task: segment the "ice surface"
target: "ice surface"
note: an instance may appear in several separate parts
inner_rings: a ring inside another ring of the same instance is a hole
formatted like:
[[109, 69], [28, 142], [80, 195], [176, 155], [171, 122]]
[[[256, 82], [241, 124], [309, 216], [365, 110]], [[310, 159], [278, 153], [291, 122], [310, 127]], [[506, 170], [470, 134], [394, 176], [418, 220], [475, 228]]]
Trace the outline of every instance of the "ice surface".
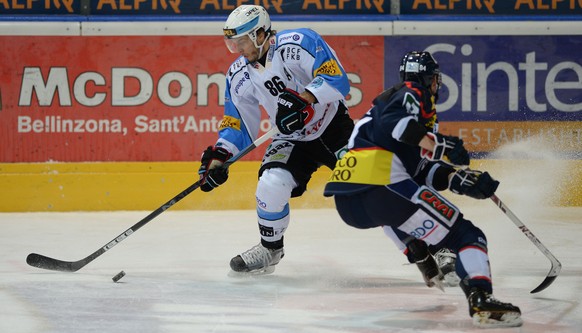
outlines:
[[[28, 266], [25, 261], [27, 254], [34, 252], [64, 260], [76, 261], [92, 253], [146, 216], [150, 212], [0, 213], [0, 333], [82, 333], [86, 332], [145, 333], [220, 332], [289, 333], [464, 332], [484, 332], [472, 326], [466, 302], [460, 288], [447, 288], [445, 293], [425, 286], [416, 267], [408, 264], [380, 229], [358, 230], [344, 224], [333, 209], [301, 210], [291, 208], [291, 225], [285, 235], [286, 254], [272, 276], [230, 277], [228, 264], [231, 257], [259, 242], [255, 211], [167, 211], [76, 273], [51, 272]], [[549, 205], [550, 199], [560, 195], [560, 182], [567, 178], [563, 164], [539, 146], [514, 146], [499, 151], [501, 158], [524, 157], [524, 152], [536, 152], [535, 160], [517, 160], [494, 170], [493, 175], [502, 182], [497, 194], [562, 263], [562, 272], [550, 287], [538, 294], [529, 293], [545, 279], [551, 263], [526, 236], [489, 200], [480, 201], [449, 195], [467, 217], [482, 229], [488, 237], [495, 296], [502, 301], [520, 306], [525, 324], [519, 328], [486, 330], [490, 332], [580, 332], [582, 325], [582, 244], [582, 207], [559, 208]], [[117, 284], [110, 279], [122, 269], [127, 273]]]
[[[240, 278], [229, 276], [228, 262], [232, 256], [259, 242], [254, 211], [168, 211], [76, 273], [51, 272], [28, 266], [24, 260], [31, 251], [65, 260], [78, 260], [90, 254], [145, 216], [148, 212], [56, 213], [0, 213], [0, 332], [42, 332], [67, 333], [90, 332], [454, 332], [483, 332], [471, 325], [466, 303], [459, 288], [448, 288], [445, 293], [425, 287], [415, 266], [405, 265], [405, 259], [379, 229], [357, 230], [343, 224], [333, 209], [293, 210], [291, 224], [286, 236], [286, 255], [272, 275]], [[565, 266], [554, 284], [539, 294], [528, 293], [544, 279], [550, 267], [549, 260], [489, 201], [480, 201], [464, 208], [466, 215], [481, 227], [488, 236], [496, 298], [521, 306], [525, 325], [520, 328], [502, 330], [506, 332], [579, 332], [582, 325], [582, 267], [580, 237], [582, 233], [582, 208], [548, 208], [533, 216], [515, 206], [514, 213], [529, 217], [523, 221]], [[127, 273], [117, 284], [110, 279], [121, 270]]]

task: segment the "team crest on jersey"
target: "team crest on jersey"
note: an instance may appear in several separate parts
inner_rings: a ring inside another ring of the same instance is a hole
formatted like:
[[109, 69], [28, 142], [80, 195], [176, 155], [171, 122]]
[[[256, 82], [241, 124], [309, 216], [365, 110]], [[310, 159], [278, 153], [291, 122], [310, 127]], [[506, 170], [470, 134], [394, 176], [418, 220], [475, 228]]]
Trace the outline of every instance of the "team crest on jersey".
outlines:
[[420, 109], [420, 104], [419, 102], [414, 95], [409, 92], [406, 92], [404, 97], [403, 100], [403, 105], [406, 109], [407, 113], [414, 116], [416, 120], [418, 120], [418, 116]]
[[320, 77], [316, 77], [309, 85], [309, 87], [316, 88], [318, 88], [322, 86], [324, 82], [324, 79]]
[[225, 128], [232, 128], [236, 130], [240, 130], [240, 120], [230, 116], [224, 116], [224, 117], [220, 124], [219, 129], [220, 130], [224, 129]]
[[318, 74], [325, 75], [337, 76], [342, 75], [342, 73], [338, 63], [333, 59], [330, 59], [322, 64], [321, 66], [314, 71], [314, 76], [317, 76]]

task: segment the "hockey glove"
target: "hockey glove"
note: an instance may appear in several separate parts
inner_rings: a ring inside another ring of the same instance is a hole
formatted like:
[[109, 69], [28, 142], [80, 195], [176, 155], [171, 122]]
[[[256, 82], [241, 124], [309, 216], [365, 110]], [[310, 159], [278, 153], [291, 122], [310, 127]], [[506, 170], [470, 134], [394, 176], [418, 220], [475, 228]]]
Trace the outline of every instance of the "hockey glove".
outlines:
[[216, 147], [209, 146], [203, 153], [201, 160], [201, 165], [198, 171], [201, 180], [203, 181], [200, 187], [203, 192], [208, 192], [222, 184], [228, 179], [228, 168], [226, 168], [222, 165], [233, 155], [222, 147]]
[[278, 97], [278, 106], [276, 118], [276, 125], [282, 134], [289, 135], [295, 131], [303, 129], [305, 125], [311, 120], [315, 112], [310, 103], [299, 95], [298, 93], [290, 89], [286, 88]]
[[472, 170], [458, 169], [452, 176], [449, 182], [449, 189], [454, 193], [461, 195], [465, 195], [477, 199], [485, 199], [491, 197], [495, 192], [499, 185], [499, 182], [495, 180], [486, 172]]
[[457, 137], [451, 136], [446, 136], [439, 133], [426, 133], [435, 143], [434, 151], [431, 152], [421, 147], [421, 157], [425, 158], [432, 161], [444, 160], [444, 157], [447, 157], [449, 162], [454, 165], [461, 166], [468, 166], [470, 162], [470, 158], [468, 152], [463, 145], [463, 140]]

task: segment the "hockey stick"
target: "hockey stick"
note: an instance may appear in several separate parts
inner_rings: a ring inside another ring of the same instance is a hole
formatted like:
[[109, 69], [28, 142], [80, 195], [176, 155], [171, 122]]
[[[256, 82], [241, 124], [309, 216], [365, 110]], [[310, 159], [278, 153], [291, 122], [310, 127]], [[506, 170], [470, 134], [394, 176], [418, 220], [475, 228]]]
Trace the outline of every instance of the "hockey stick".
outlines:
[[[181, 200], [196, 189], [201, 186], [201, 181], [199, 180], [194, 183], [148, 215], [105, 245], [85, 258], [77, 261], [64, 261], [48, 257], [34, 253], [29, 254], [26, 259], [27, 263], [31, 266], [44, 269], [57, 271], [70, 272], [75, 272], [82, 268], [122, 241], [149, 222]], [[228, 160], [225, 164], [226, 168], [232, 164], [275, 135], [279, 132], [275, 127], [257, 139], [250, 145]]]
[[561, 270], [561, 264], [558, 260], [538, 239], [516, 216], [495, 194], [489, 198], [509, 217], [509, 218], [541, 251], [551, 262], [551, 268], [549, 272], [543, 282], [537, 287], [529, 293], [536, 293], [541, 291], [547, 288], [556, 279], [559, 274]]

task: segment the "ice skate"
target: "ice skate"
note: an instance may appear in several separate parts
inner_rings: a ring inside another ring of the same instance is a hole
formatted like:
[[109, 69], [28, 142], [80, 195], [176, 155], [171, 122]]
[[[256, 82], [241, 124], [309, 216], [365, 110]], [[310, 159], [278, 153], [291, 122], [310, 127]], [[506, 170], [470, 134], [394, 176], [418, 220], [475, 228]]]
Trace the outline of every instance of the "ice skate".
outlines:
[[456, 273], [456, 267], [455, 269], [456, 261], [456, 254], [452, 253], [449, 249], [443, 248], [436, 252], [434, 256], [437, 263], [444, 277], [443, 282], [445, 286], [452, 287], [458, 286], [460, 282], [460, 279]]
[[443, 275], [438, 266], [436, 261], [429, 251], [425, 242], [417, 239], [414, 239], [409, 241], [407, 245], [406, 245], [412, 256], [411, 261], [414, 261], [420, 271], [427, 286], [431, 288], [435, 287], [444, 292], [444, 287], [442, 282], [443, 278]]
[[468, 296], [469, 312], [475, 326], [483, 328], [514, 327], [522, 325], [521, 313], [519, 308], [509, 303], [504, 303], [497, 300], [490, 294], [479, 288], [472, 288]]
[[240, 273], [263, 274], [269, 274], [275, 271], [275, 266], [279, 262], [284, 255], [284, 248], [276, 249], [270, 249], [266, 248], [261, 244], [259, 244], [231, 259], [230, 264], [231, 269], [235, 272]]
[[417, 261], [416, 264], [419, 269], [426, 284], [430, 288], [435, 287], [444, 292], [443, 278], [444, 278], [442, 273], [438, 267], [432, 255], [427, 254], [426, 258], [422, 260]]

